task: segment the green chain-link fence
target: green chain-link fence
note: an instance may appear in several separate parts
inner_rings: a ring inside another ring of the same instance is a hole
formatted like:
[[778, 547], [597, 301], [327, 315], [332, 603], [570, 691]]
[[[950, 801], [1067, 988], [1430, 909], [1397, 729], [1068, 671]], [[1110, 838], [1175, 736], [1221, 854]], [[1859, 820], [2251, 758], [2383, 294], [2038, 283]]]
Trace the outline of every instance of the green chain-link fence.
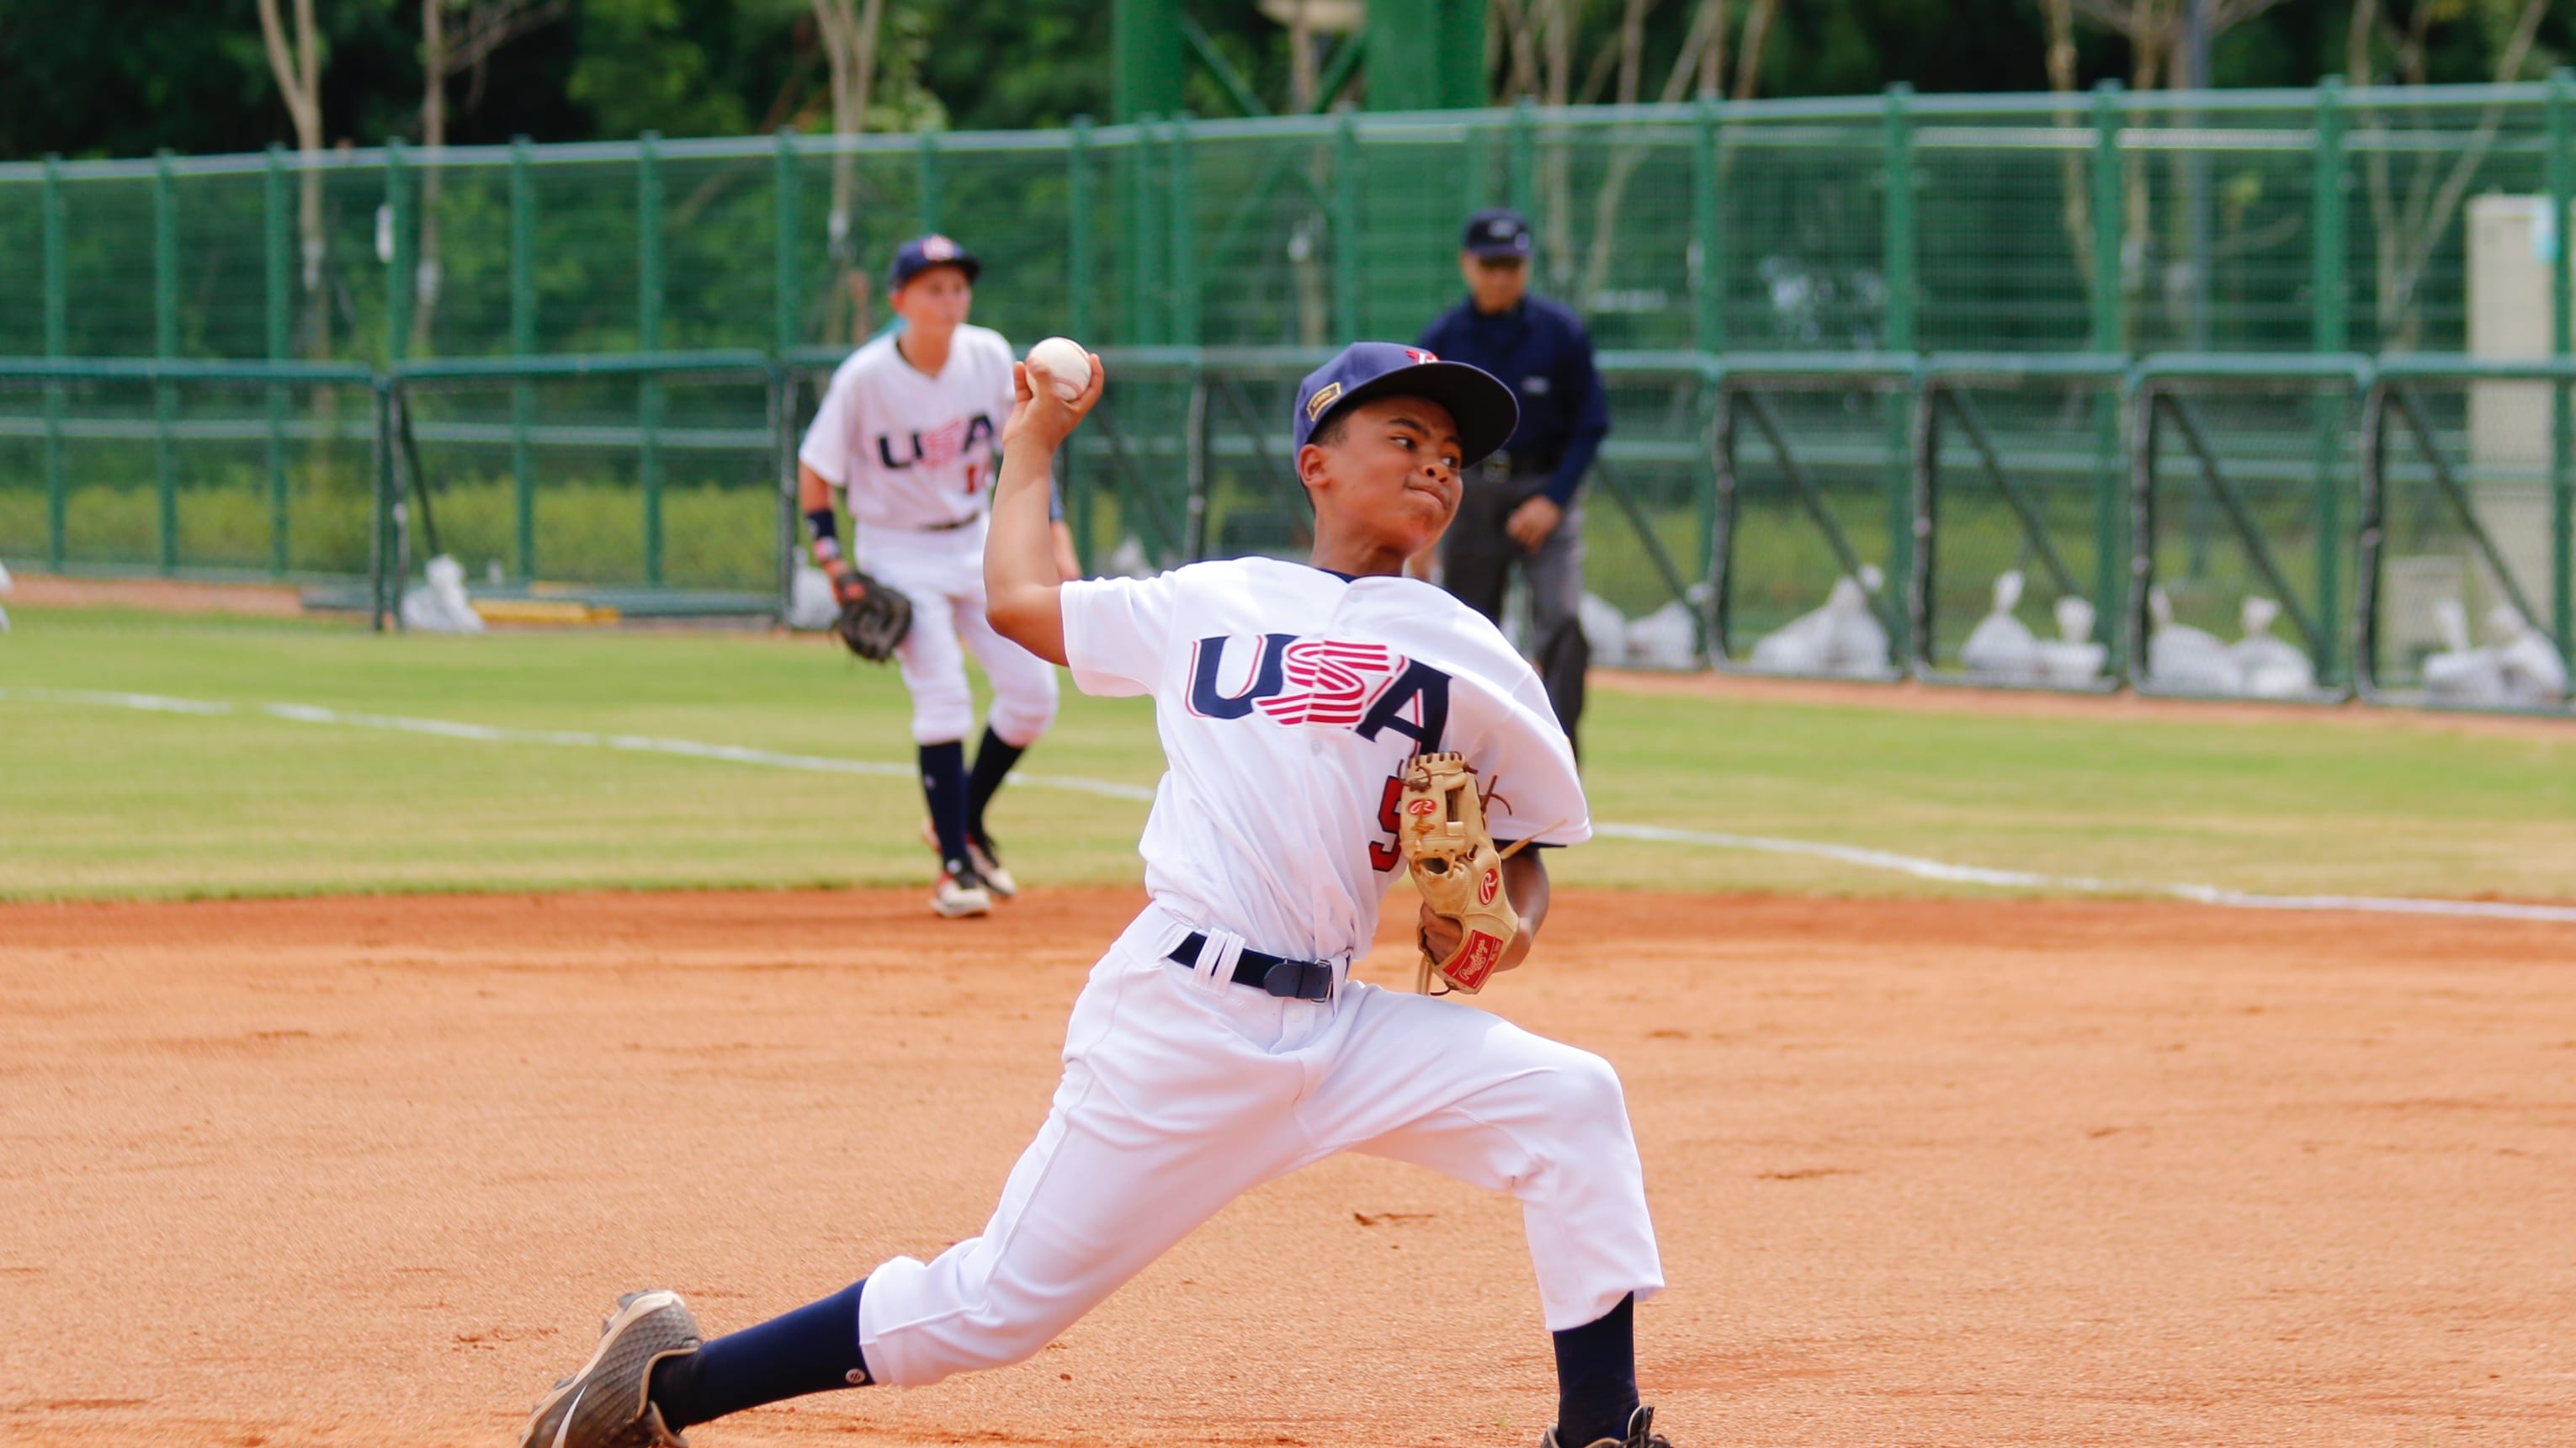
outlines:
[[[944, 229], [986, 258], [977, 316], [1021, 342], [1062, 331], [1127, 357], [1109, 429], [1084, 444], [1073, 501], [1092, 545], [1170, 557], [1292, 542], [1301, 524], [1269, 426], [1299, 359], [1357, 336], [1409, 337], [1457, 294], [1456, 226], [1477, 205], [1516, 204], [1537, 224], [1537, 286], [1576, 305], [1609, 357], [1617, 430], [1593, 481], [1591, 587], [1631, 620], [1674, 606], [1728, 658], [1825, 599], [1836, 576], [1866, 562], [1881, 575], [1868, 609], [1891, 630], [1884, 667], [1949, 675], [2006, 564], [2031, 582], [2021, 611], [2044, 633], [2055, 599], [2084, 598], [2113, 671], [2140, 668], [2141, 560], [2182, 621], [2224, 632], [2246, 594], [2286, 593], [2282, 635], [2313, 635], [2321, 685], [2357, 683], [2360, 398], [2246, 385], [2119, 384], [2121, 370], [2162, 354], [2268, 360], [2429, 355], [2478, 364], [2571, 353], [2567, 210], [2576, 193], [2576, 84], [2148, 94], [1933, 96], [1208, 121], [1174, 118], [1038, 133], [736, 139], [0, 164], [0, 356], [22, 360], [0, 393], [0, 557], [58, 567], [355, 576], [377, 570], [355, 452], [374, 419], [357, 383], [283, 372], [179, 380], [174, 363], [371, 370], [411, 445], [386, 476], [418, 464], [474, 577], [770, 595], [770, 505], [752, 502], [830, 358], [885, 322], [880, 271], [901, 237]], [[2553, 641], [2568, 637], [2566, 391], [2538, 385], [2539, 419], [2512, 422], [2541, 543], [2523, 563], [2522, 602]], [[766, 358], [772, 384], [646, 371], [576, 380], [548, 358], [715, 352]], [[2141, 421], [2155, 423], [2145, 539], [2127, 507]], [[95, 358], [164, 368], [158, 378], [43, 370]], [[2474, 432], [2457, 395], [2427, 425]], [[1736, 490], [1719, 506], [1721, 432]], [[2219, 481], [2189, 451], [2201, 423]]]

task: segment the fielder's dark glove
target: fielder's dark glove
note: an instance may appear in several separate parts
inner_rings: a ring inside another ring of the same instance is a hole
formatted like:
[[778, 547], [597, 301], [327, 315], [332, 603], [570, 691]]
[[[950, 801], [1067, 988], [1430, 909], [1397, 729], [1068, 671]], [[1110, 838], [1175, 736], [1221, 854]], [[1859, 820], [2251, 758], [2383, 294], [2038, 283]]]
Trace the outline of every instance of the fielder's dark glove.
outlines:
[[857, 657], [880, 663], [891, 657], [907, 635], [912, 622], [912, 604], [905, 595], [853, 568], [835, 580], [835, 591], [842, 605], [832, 631]]

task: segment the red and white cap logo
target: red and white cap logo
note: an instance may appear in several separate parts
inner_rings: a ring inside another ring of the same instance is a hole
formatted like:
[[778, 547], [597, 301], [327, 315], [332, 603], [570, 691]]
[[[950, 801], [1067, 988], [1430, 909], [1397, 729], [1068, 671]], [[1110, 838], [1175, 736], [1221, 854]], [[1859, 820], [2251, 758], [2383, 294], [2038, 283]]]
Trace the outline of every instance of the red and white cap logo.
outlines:
[[1433, 363], [1439, 360], [1435, 354], [1427, 350], [1408, 347], [1403, 350], [1408, 359], [1415, 364]]

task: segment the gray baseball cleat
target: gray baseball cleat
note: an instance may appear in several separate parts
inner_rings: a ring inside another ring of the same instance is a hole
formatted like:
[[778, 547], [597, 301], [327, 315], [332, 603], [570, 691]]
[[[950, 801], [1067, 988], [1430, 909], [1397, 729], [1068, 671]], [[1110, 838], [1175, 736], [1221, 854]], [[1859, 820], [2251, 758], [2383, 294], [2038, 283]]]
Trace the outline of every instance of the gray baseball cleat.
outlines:
[[[1587, 1445], [1572, 1445], [1572, 1448], [1672, 1448], [1668, 1440], [1652, 1431], [1654, 1409], [1650, 1406], [1639, 1406], [1632, 1414], [1625, 1439], [1603, 1438]], [[1543, 1435], [1541, 1448], [1570, 1448], [1560, 1443], [1557, 1428], [1552, 1425]]]
[[616, 1312], [604, 1321], [601, 1339], [590, 1359], [573, 1375], [561, 1380], [533, 1410], [521, 1440], [521, 1448], [687, 1448], [685, 1439], [665, 1425], [659, 1408], [648, 1400], [652, 1368], [663, 1359], [695, 1352], [703, 1341], [700, 1329], [679, 1295], [663, 1289], [621, 1295]]

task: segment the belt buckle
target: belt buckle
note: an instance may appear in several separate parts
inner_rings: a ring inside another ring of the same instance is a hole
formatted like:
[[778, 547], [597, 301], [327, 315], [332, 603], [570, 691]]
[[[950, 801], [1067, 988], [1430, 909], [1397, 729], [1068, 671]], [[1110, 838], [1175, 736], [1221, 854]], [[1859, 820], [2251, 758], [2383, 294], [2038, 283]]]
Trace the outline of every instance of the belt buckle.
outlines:
[[1330, 1002], [1332, 992], [1332, 966], [1326, 962], [1290, 960], [1283, 959], [1272, 965], [1265, 974], [1263, 989], [1274, 997], [1322, 1003]]

